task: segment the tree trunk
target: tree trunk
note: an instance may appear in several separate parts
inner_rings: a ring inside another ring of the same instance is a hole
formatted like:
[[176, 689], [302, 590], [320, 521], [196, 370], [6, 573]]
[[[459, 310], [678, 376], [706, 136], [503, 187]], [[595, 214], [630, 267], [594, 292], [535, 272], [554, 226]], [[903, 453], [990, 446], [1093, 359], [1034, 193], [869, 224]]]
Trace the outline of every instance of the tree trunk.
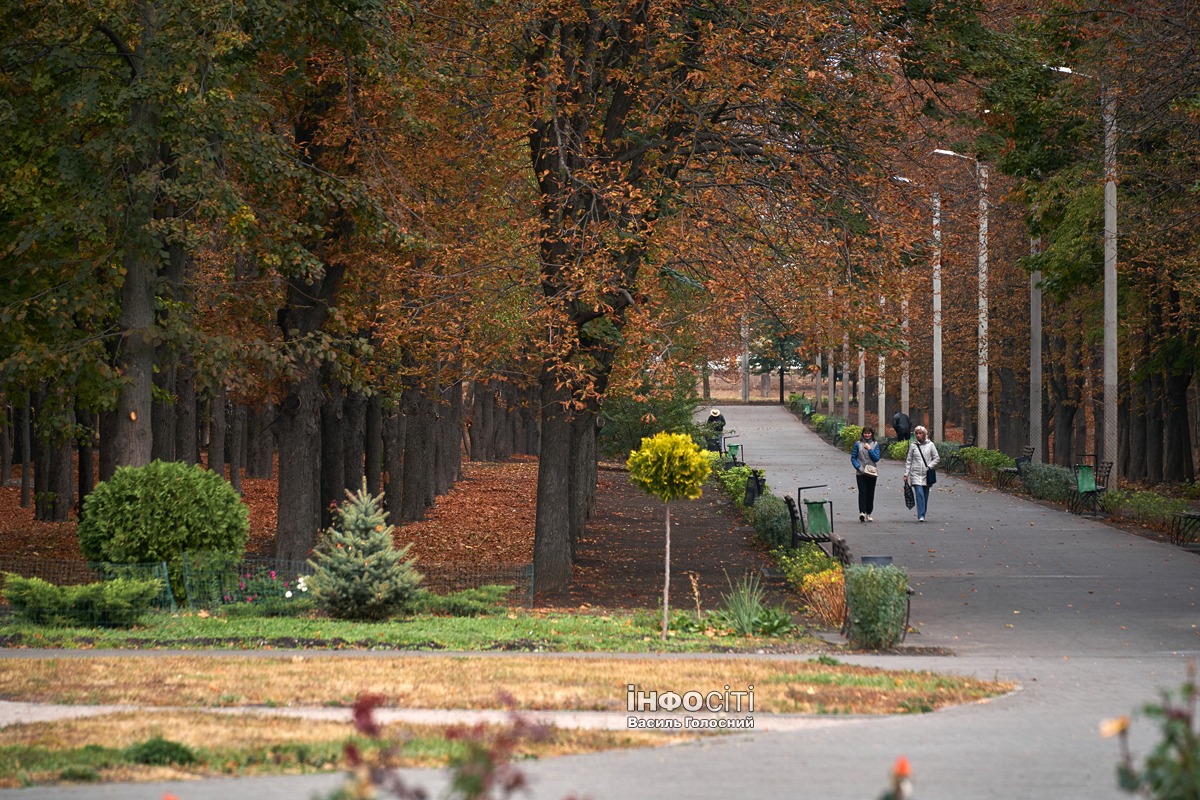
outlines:
[[209, 470], [224, 478], [225, 476], [226, 455], [225, 451], [227, 426], [228, 422], [226, 404], [226, 392], [223, 386], [210, 394], [210, 437], [208, 445], [208, 466]]
[[274, 473], [275, 433], [276, 406], [268, 403], [248, 410], [247, 425], [247, 477], [270, 479]]
[[1129, 446], [1129, 459], [1123, 477], [1135, 481], [1145, 480], [1147, 473], [1147, 465], [1145, 454], [1146, 427], [1150, 389], [1148, 379], [1143, 379], [1131, 388], [1131, 408], [1128, 428]]
[[175, 459], [187, 464], [199, 464], [197, 400], [195, 382], [195, 371], [191, 357], [186, 352], [181, 359], [176, 372], [175, 388], [177, 399], [174, 417], [175, 425], [174, 447], [175, 451]]
[[423, 519], [426, 509], [432, 506], [434, 501], [435, 435], [432, 405], [424, 390], [414, 387], [404, 391], [401, 405], [406, 421], [404, 444], [403, 490], [399, 510], [399, 521], [415, 521]]
[[158, 368], [153, 375], [154, 397], [152, 405], [152, 440], [151, 451], [152, 459], [162, 461], [176, 461], [176, 368], [172, 360], [172, 354], [166, 345], [160, 345], [156, 350], [155, 358]]
[[77, 443], [78, 461], [78, 487], [76, 508], [78, 518], [82, 521], [84, 504], [88, 495], [92, 492], [95, 486], [94, 444], [95, 440], [95, 414], [84, 410], [76, 405], [76, 418], [81, 429]]
[[667, 638], [669, 611], [670, 558], [671, 530], [671, 522], [670, 505], [669, 501], [666, 505], [665, 521], [666, 525], [665, 530], [664, 579], [663, 603], [662, 626], [661, 637], [664, 642]]
[[321, 394], [317, 370], [314, 366], [303, 379], [294, 382], [277, 413], [279, 468], [278, 515], [276, 545], [276, 557], [282, 560], [302, 560], [307, 558], [320, 529], [320, 488], [321, 439], [320, 408]]
[[73, 458], [74, 442], [70, 435], [74, 428], [75, 420], [73, 407], [62, 409], [51, 400], [43, 398], [45, 408], [40, 409], [39, 418], [46, 428], [36, 434], [37, 454], [35, 468], [35, 520], [57, 522], [66, 521], [75, 500], [73, 474]]
[[1028, 406], [1026, 396], [1014, 370], [1002, 368], [996, 371], [1000, 385], [996, 447], [1001, 451], [1015, 457], [1019, 454], [1028, 442]]
[[1150, 375], [1150, 394], [1146, 419], [1146, 435], [1145, 439], [1146, 457], [1146, 478], [1149, 483], [1158, 484], [1163, 482], [1163, 445], [1166, 432], [1163, 423], [1163, 375], [1157, 371]]
[[6, 403], [0, 402], [0, 487], [7, 486], [11, 477], [13, 446], [12, 427], [10, 409]]
[[246, 407], [240, 403], [233, 403], [229, 407], [227, 460], [229, 464], [229, 482], [239, 495], [243, 494], [242, 481], [242, 474], [245, 452], [245, 435]]
[[1193, 463], [1191, 449], [1191, 437], [1186, 433], [1190, 429], [1188, 417], [1187, 392], [1192, 376], [1190, 372], [1179, 371], [1168, 374], [1166, 382], [1166, 430], [1164, 479], [1169, 482], [1178, 483], [1194, 481]]
[[27, 390], [24, 394], [24, 402], [21, 412], [21, 455], [22, 469], [20, 495], [20, 507], [29, 508], [32, 502], [33, 459], [32, 444], [32, 393]]
[[572, 424], [565, 402], [569, 397], [564, 390], [555, 386], [557, 378], [547, 367], [541, 378], [542, 389], [541, 450], [539, 462], [534, 551], [535, 591], [557, 591], [570, 584], [572, 571], [570, 489]]
[[352, 391], [347, 393], [344, 403], [344, 424], [345, 438], [343, 470], [344, 485], [346, 489], [356, 492], [362, 489], [365, 477], [364, 462], [366, 415], [366, 397], [360, 392]]
[[594, 474], [596, 417], [595, 412], [588, 411], [576, 411], [571, 420], [571, 444], [569, 531], [569, 545], [572, 564], [574, 563], [577, 546], [591, 511], [595, 482]]
[[407, 418], [397, 407], [388, 411], [383, 420], [384, 450], [386, 481], [384, 486], [385, 502], [392, 521], [398, 521], [404, 493], [404, 453], [407, 429]]
[[521, 453], [534, 456], [540, 456], [542, 436], [540, 415], [535, 413], [540, 390], [536, 387], [531, 387], [527, 392], [527, 402], [519, 407], [519, 413], [520, 429], [524, 435], [518, 440], [522, 445]]
[[344, 395], [342, 386], [335, 381], [327, 387], [324, 400], [321, 407], [321, 453], [320, 494], [322, 527], [328, 527], [333, 521], [333, 508], [345, 499], [345, 484]]
[[381, 400], [379, 394], [374, 394], [367, 399], [364, 426], [364, 475], [369, 492], [375, 497], [382, 491], [383, 447], [383, 428]]
[[497, 417], [498, 413], [495, 388], [491, 382], [475, 381], [472, 386], [471, 449], [470, 458], [475, 461], [496, 461], [496, 454], [494, 445], [497, 434]]
[[438, 472], [439, 476], [438, 495], [445, 495], [462, 477], [461, 423], [463, 415], [463, 387], [461, 381], [456, 380], [448, 388], [448, 393], [444, 393], [445, 403], [439, 407], [440, 416], [438, 456]]
[[1074, 462], [1073, 438], [1076, 409], [1073, 405], [1060, 401], [1055, 407], [1053, 416], [1054, 428], [1054, 463], [1059, 466], [1070, 468]]

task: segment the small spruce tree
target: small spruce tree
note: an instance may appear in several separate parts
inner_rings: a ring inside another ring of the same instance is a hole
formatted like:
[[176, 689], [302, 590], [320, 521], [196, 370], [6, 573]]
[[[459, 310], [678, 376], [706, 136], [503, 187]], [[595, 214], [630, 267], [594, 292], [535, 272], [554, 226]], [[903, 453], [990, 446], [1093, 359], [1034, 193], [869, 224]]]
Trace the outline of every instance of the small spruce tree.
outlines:
[[306, 581], [316, 606], [337, 619], [374, 620], [384, 619], [401, 610], [417, 596], [422, 576], [414, 569], [415, 559], [406, 559], [409, 545], [396, 549], [392, 537], [394, 526], [387, 524], [381, 497], [369, 494], [364, 481], [363, 487], [356, 493], [347, 492], [347, 500], [336, 510], [334, 522], [322, 535], [308, 564], [314, 571]]

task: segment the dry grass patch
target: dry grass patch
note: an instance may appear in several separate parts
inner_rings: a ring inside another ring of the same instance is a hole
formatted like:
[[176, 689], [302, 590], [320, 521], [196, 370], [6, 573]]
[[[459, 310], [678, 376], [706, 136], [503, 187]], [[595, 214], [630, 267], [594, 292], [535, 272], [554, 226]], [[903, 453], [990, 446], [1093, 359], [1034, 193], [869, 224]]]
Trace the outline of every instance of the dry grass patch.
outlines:
[[43, 658], [0, 661], [0, 698], [70, 704], [127, 704], [162, 707], [277, 706], [348, 706], [363, 691], [383, 695], [390, 707], [461, 709], [497, 708], [501, 693], [512, 694], [519, 709], [624, 711], [629, 683], [646, 690], [686, 692], [754, 688], [755, 711], [765, 713], [883, 714], [926, 711], [985, 699], [1011, 690], [1013, 685], [924, 672], [883, 671], [859, 667], [783, 660], [500, 657], [306, 657], [262, 658], [171, 656], [147, 658]]
[[[337, 770], [347, 768], [340, 754], [353, 729], [349, 723], [251, 715], [237, 717], [203, 712], [129, 712], [89, 718], [11, 726], [0, 730], [0, 753], [20, 748], [35, 748], [64, 753], [89, 747], [122, 748], [159, 736], [192, 748], [200, 760], [190, 766], [153, 766], [123, 763], [95, 770], [100, 781], [149, 781], [189, 779], [219, 775], [279, 774]], [[537, 758], [594, 752], [618, 748], [660, 746], [693, 737], [650, 732], [573, 730], [554, 729], [546, 740], [523, 742], [515, 756]], [[445, 727], [404, 724], [385, 725], [382, 740], [412, 745], [401, 750], [395, 767], [444, 767], [455, 744], [447, 744]], [[0, 788], [26, 784], [58, 781], [59, 769], [33, 769], [20, 776], [9, 774], [0, 776]], [[298, 745], [304, 745], [305, 760], [297, 761]]]

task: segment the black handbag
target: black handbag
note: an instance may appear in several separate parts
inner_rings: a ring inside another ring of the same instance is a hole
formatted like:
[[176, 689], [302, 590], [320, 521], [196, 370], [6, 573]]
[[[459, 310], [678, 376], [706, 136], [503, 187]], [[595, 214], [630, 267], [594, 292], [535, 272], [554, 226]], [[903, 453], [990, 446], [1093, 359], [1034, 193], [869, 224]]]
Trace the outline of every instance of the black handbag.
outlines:
[[926, 477], [926, 486], [933, 486], [937, 480], [936, 468], [930, 468], [927, 461], [924, 456], [922, 447], [919, 443], [917, 446], [918, 452], [921, 456], [922, 460], [925, 465], [927, 470]]
[[908, 482], [904, 482], [903, 489], [904, 501], [907, 508], [912, 509], [915, 505], [915, 495], [912, 487]]

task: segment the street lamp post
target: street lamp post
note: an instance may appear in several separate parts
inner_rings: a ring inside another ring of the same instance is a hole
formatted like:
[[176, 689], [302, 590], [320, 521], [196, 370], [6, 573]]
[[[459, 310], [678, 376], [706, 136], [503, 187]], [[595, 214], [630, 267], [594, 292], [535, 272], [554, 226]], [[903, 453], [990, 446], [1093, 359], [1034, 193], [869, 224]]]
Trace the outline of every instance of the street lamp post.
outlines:
[[[940, 387], [941, 383], [940, 290], [940, 233], [939, 229], [940, 197], [935, 190], [932, 201], [933, 211], [933, 234], [936, 248], [933, 271], [934, 291], [934, 385], [935, 389], [934, 410], [935, 423], [932, 435], [934, 441], [940, 440], [940, 416], [941, 410]], [[909, 297], [907, 293], [908, 279], [903, 282], [906, 289], [901, 298], [901, 321], [903, 358], [901, 368], [901, 411], [908, 416], [910, 411]], [[901, 183], [915, 185], [911, 179], [897, 175], [893, 178]]]
[[935, 149], [933, 153], [965, 159], [975, 163], [979, 194], [978, 243], [978, 336], [977, 392], [977, 447], [988, 449], [990, 428], [988, 402], [989, 380], [988, 325], [988, 203], [987, 199], [988, 177], [988, 166], [978, 159], [945, 149]]
[[1105, 87], [1102, 96], [1102, 111], [1104, 127], [1104, 166], [1105, 170], [1104, 215], [1103, 385], [1104, 437], [1104, 459], [1113, 464], [1109, 486], [1115, 486], [1119, 476], [1117, 413], [1118, 409], [1117, 377], [1117, 225], [1115, 107], [1113, 93]]
[[1117, 271], [1118, 261], [1117, 238], [1116, 151], [1116, 100], [1113, 92], [1101, 78], [1063, 66], [1042, 65], [1047, 69], [1064, 74], [1075, 75], [1101, 81], [1101, 114], [1104, 131], [1103, 150], [1105, 179], [1104, 198], [1103, 343], [1103, 460], [1113, 462], [1108, 487], [1116, 487], [1119, 476], [1120, 466], [1118, 455], [1117, 334], [1118, 311], [1117, 306]]
[[932, 222], [934, 246], [932, 276], [933, 356], [932, 360], [933, 382], [933, 428], [931, 432], [934, 441], [944, 441], [943, 419], [943, 397], [942, 374], [943, 370], [942, 335], [942, 311], [941, 262], [942, 254], [940, 221], [941, 217], [941, 203], [940, 194], [935, 191], [932, 197]]

